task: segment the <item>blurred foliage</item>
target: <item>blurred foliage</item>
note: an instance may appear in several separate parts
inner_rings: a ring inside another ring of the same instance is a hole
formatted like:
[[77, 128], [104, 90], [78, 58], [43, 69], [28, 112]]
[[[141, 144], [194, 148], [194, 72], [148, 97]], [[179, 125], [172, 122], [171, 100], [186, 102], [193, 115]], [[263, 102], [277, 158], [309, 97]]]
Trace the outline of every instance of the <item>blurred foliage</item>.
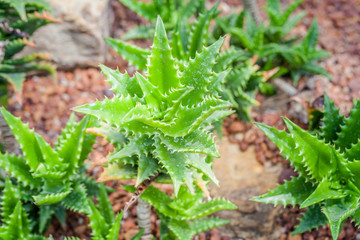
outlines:
[[27, 45], [33, 47], [36, 45], [29, 39], [36, 29], [49, 23], [57, 21], [49, 14], [50, 8], [48, 3], [42, 0], [0, 0], [0, 86], [1, 90], [0, 101], [1, 105], [6, 106], [7, 102], [7, 94], [6, 87], [9, 82], [12, 85], [16, 93], [21, 93], [24, 80], [26, 76], [26, 72], [35, 71], [42, 71], [50, 73], [56, 80], [56, 73], [55, 66], [49, 62], [50, 58], [48, 54], [44, 53], [33, 53], [20, 58], [14, 58], [14, 56], [22, 50]]
[[295, 85], [302, 75], [310, 73], [323, 75], [330, 79], [332, 78], [325, 69], [316, 64], [317, 60], [330, 56], [327, 51], [315, 49], [318, 39], [318, 25], [315, 18], [306, 35], [299, 43], [298, 38], [287, 38], [288, 33], [294, 28], [305, 15], [305, 12], [301, 12], [291, 17], [293, 11], [301, 4], [303, 0], [297, 0], [292, 3], [282, 12], [280, 0], [267, 0], [267, 6], [265, 9], [268, 15], [269, 20], [268, 24], [264, 23], [257, 25], [251, 14], [245, 10], [238, 14], [233, 14], [222, 18], [218, 17], [216, 20], [216, 25], [213, 36], [214, 39], [226, 33], [231, 34], [231, 45], [238, 47], [245, 50], [249, 53], [250, 57], [255, 56], [259, 57], [258, 63], [262, 70], [269, 70], [276, 67], [280, 67], [277, 76], [289, 73]]

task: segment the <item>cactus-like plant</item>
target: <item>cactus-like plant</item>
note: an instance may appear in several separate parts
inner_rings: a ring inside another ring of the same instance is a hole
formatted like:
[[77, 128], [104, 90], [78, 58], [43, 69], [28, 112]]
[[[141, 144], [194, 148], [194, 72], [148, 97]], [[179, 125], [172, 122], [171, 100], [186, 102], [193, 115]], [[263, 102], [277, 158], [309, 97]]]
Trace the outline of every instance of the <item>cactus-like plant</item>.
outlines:
[[337, 239], [344, 222], [350, 216], [357, 226], [360, 224], [360, 212], [359, 208], [360, 198], [360, 180], [358, 176], [360, 171], [359, 155], [360, 151], [360, 125], [360, 101], [357, 102], [348, 118], [344, 118], [334, 106], [329, 97], [325, 95], [324, 115], [322, 119], [322, 125], [315, 136], [297, 126], [288, 119], [284, 119], [288, 129], [289, 133], [258, 123], [258, 127], [278, 146], [283, 156], [289, 160], [299, 175], [261, 196], [253, 198], [253, 200], [265, 203], [298, 205], [302, 208], [307, 208], [294, 233], [301, 233], [329, 222], [333, 239]]
[[16, 179], [23, 200], [30, 203], [35, 202], [39, 207], [39, 228], [39, 232], [44, 231], [49, 221], [53, 215], [57, 216], [61, 222], [64, 222], [65, 213], [65, 209], [82, 212], [88, 212], [87, 195], [93, 195], [98, 192], [98, 187], [94, 180], [84, 176], [83, 171], [84, 168], [83, 163], [91, 149], [95, 139], [93, 135], [85, 134], [85, 129], [93, 124], [87, 116], [80, 123], [76, 123], [74, 114], [70, 119], [66, 127], [63, 131], [59, 138], [55, 148], [52, 148], [40, 135], [29, 129], [28, 125], [22, 123], [20, 119], [15, 117], [3, 108], [0, 111], [8, 124], [20, 146], [24, 157], [7, 154], [0, 154], [0, 167], [4, 168], [10, 175]]
[[[172, 199], [171, 197], [153, 186], [149, 186], [141, 195], [140, 198], [144, 200], [154, 207], [160, 218], [161, 223], [160, 230], [160, 239], [169, 239], [190, 240], [197, 234], [222, 225], [229, 224], [228, 220], [221, 219], [214, 217], [205, 217], [217, 211], [227, 209], [236, 209], [237, 207], [229, 201], [222, 199], [215, 199], [204, 201], [204, 194], [198, 187], [194, 193], [191, 193], [186, 187], [181, 187], [178, 195]], [[124, 186], [125, 189], [132, 192], [136, 189], [131, 186]]]
[[[56, 21], [47, 11], [51, 11], [49, 6], [44, 0], [18, 0], [14, 1], [4, 0], [0, 0], [0, 77], [1, 83], [4, 87], [8, 83], [12, 84], [16, 92], [21, 92], [22, 86], [25, 79], [26, 72], [37, 70], [48, 72], [55, 77], [56, 73], [55, 66], [49, 63], [49, 55], [44, 53], [35, 53], [19, 58], [14, 59], [14, 55], [18, 53], [27, 45], [33, 46], [34, 44], [28, 40], [35, 30], [46, 24]], [[2, 101], [2, 105], [6, 105], [6, 98]]]
[[142, 39], [146, 38], [151, 39], [153, 36], [155, 28], [155, 23], [158, 16], [162, 18], [167, 32], [174, 29], [178, 20], [178, 19], [187, 20], [193, 16], [198, 14], [205, 9], [205, 0], [191, 0], [187, 2], [183, 0], [154, 0], [149, 3], [145, 3], [141, 1], [137, 0], [118, 0], [127, 7], [146, 19], [152, 23], [149, 25], [143, 25], [135, 28], [126, 33], [123, 38], [128, 40], [131, 39]]
[[297, 0], [292, 3], [282, 12], [280, 4], [280, 0], [267, 0], [267, 4], [266, 11], [270, 21], [266, 26], [264, 23], [257, 25], [250, 13], [245, 10], [238, 15], [233, 15], [223, 18], [216, 18], [217, 26], [215, 29], [215, 37], [225, 33], [231, 33], [231, 43], [244, 49], [247, 49], [251, 56], [258, 56], [260, 65], [266, 70], [276, 67], [281, 66], [281, 70], [277, 75], [289, 73], [296, 84], [300, 76], [309, 73], [321, 74], [330, 79], [332, 78], [325, 69], [316, 64], [316, 61], [329, 56], [328, 52], [323, 50], [317, 50], [316, 46], [318, 38], [318, 28], [316, 18], [313, 22], [306, 36], [299, 44], [295, 44], [298, 38], [290, 39], [286, 38], [287, 34], [291, 31], [304, 16], [306, 12], [302, 12], [290, 18], [291, 14], [304, 0]]
[[121, 73], [102, 66], [101, 67], [116, 94], [113, 98], [77, 107], [74, 111], [95, 116], [124, 134], [128, 141], [110, 155], [107, 173], [114, 178], [122, 178], [121, 172], [128, 174], [132, 178], [135, 174], [138, 185], [151, 176], [161, 173], [168, 174], [173, 182], [176, 196], [182, 184], [186, 184], [190, 189], [194, 190], [193, 183], [203, 181], [201, 176], [205, 176], [212, 181], [218, 183], [211, 169], [211, 163], [202, 154], [212, 157], [219, 157], [209, 126], [215, 121], [227, 116], [231, 111], [227, 109], [231, 106], [228, 102], [221, 100], [218, 94], [216, 82], [223, 76], [214, 74], [211, 70], [223, 41], [222, 39], [202, 51], [189, 61], [183, 71], [179, 71], [175, 61], [171, 54], [164, 26], [159, 16], [156, 28], [152, 53], [148, 59], [148, 69], [145, 77], [137, 72], [133, 78], [126, 73]]

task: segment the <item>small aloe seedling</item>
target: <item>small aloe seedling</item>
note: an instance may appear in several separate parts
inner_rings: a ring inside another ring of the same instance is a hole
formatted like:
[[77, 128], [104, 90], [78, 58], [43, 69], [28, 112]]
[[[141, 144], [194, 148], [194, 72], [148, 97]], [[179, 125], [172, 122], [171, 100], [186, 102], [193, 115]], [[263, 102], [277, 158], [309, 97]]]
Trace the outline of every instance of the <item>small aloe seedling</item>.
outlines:
[[158, 16], [162, 18], [167, 32], [175, 28], [178, 19], [187, 20], [196, 14], [198, 14], [205, 9], [205, 0], [191, 0], [187, 2], [183, 0], [154, 0], [150, 3], [145, 3], [141, 1], [137, 0], [118, 0], [127, 7], [146, 19], [152, 23], [149, 25], [143, 25], [135, 28], [126, 33], [123, 38], [126, 39], [141, 39], [146, 38], [151, 39], [153, 36], [155, 28], [155, 23]]
[[[12, 84], [16, 92], [21, 92], [22, 87], [25, 77], [26, 72], [37, 70], [44, 71], [52, 74], [54, 78], [56, 74], [55, 67], [49, 61], [50, 58], [48, 54], [42, 53], [35, 53], [19, 58], [13, 59], [14, 55], [18, 53], [27, 45], [34, 46], [34, 44], [27, 39], [33, 34], [33, 32], [38, 28], [49, 23], [57, 21], [46, 11], [51, 11], [49, 6], [44, 0], [18, 0], [14, 1], [4, 0], [0, 0], [0, 79], [3, 85], [8, 83]], [[3, 105], [7, 104], [6, 103], [5, 99], [2, 104]]]
[[[15, 117], [3, 108], [0, 109], [1, 113], [8, 124], [20, 146], [24, 157], [7, 154], [0, 154], [0, 166], [6, 170], [12, 177], [16, 178], [21, 194], [23, 200], [27, 202], [34, 202], [39, 205], [40, 223], [39, 229], [41, 233], [45, 228], [52, 215], [56, 212], [58, 217], [59, 209], [69, 209], [74, 211], [85, 212], [89, 210], [87, 203], [87, 198], [88, 194], [92, 195], [99, 191], [97, 185], [91, 178], [83, 176], [82, 170], [84, 161], [90, 151], [95, 139], [93, 135], [87, 135], [84, 130], [92, 124], [88, 117], [84, 118], [80, 123], [76, 123], [74, 114], [70, 119], [62, 134], [59, 138], [55, 148], [52, 148], [40, 135], [29, 129], [28, 125], [22, 123], [20, 119]], [[55, 210], [47, 205], [54, 204]]]
[[216, 149], [214, 138], [209, 130], [210, 124], [232, 113], [228, 109], [231, 105], [227, 102], [221, 100], [218, 94], [216, 82], [223, 76], [213, 74], [211, 70], [223, 41], [223, 38], [202, 51], [189, 61], [183, 71], [179, 71], [169, 46], [165, 29], [160, 16], [157, 22], [152, 53], [148, 59], [148, 67], [145, 77], [137, 72], [133, 78], [126, 73], [122, 74], [118, 71], [114, 71], [104, 66], [101, 67], [116, 94], [113, 98], [77, 107], [75, 111], [94, 116], [98, 118], [124, 134], [127, 140], [122, 146], [110, 155], [107, 173], [109, 178], [119, 179], [136, 177], [138, 185], [150, 177], [162, 173], [169, 175], [174, 185], [176, 196], [181, 185], [185, 184], [194, 191], [193, 182], [203, 184], [202, 175], [214, 182], [218, 183], [211, 168], [211, 162], [200, 153], [212, 157], [218, 157], [219, 155]]
[[345, 220], [350, 216], [358, 227], [360, 223], [360, 212], [359, 208], [360, 198], [360, 163], [359, 159], [360, 147], [360, 120], [360, 101], [357, 102], [348, 118], [344, 118], [334, 106], [334, 104], [326, 94], [323, 121], [316, 137], [297, 126], [288, 119], [284, 119], [288, 129], [289, 133], [258, 123], [258, 127], [278, 146], [283, 156], [289, 161], [300, 175], [261, 196], [253, 198], [253, 200], [265, 203], [298, 205], [302, 208], [307, 208], [294, 233], [295, 234], [310, 230], [328, 222], [332, 233], [333, 239], [337, 238]]
[[285, 63], [283, 67], [289, 71], [294, 83], [297, 83], [298, 79], [303, 75], [308, 73], [319, 74], [331, 79], [333, 78], [325, 69], [317, 64], [316, 63], [317, 60], [329, 57], [329, 53], [324, 50], [320, 50], [316, 49], [318, 38], [318, 28], [317, 19], [314, 20], [308, 31], [307, 35], [302, 40], [300, 43], [295, 45], [290, 48], [284, 45], [274, 47], [274, 49], [272, 45], [268, 50], [268, 54], [276, 54], [280, 55]]
[[[205, 217], [217, 211], [228, 209], [236, 209], [237, 207], [229, 201], [222, 199], [216, 199], [205, 201], [203, 192], [198, 187], [194, 193], [192, 193], [186, 188], [181, 186], [178, 196], [174, 197], [173, 199], [169, 196], [155, 187], [149, 186], [142, 194], [140, 198], [147, 202], [154, 207], [161, 220], [160, 231], [160, 239], [167, 239], [190, 240], [197, 234], [222, 225], [229, 224], [228, 220], [221, 219], [213, 217]], [[129, 191], [133, 192], [135, 189], [131, 186], [123, 186]]]

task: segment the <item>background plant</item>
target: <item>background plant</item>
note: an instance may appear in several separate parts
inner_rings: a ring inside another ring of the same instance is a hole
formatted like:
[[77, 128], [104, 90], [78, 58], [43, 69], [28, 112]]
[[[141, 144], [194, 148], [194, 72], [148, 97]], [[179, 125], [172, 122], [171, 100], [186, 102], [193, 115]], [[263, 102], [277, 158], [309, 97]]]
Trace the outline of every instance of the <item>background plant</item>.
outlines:
[[[19, 144], [24, 157], [6, 153], [0, 155], [0, 166], [16, 179], [17, 187], [25, 206], [31, 214], [32, 222], [41, 234], [46, 228], [53, 215], [57, 217], [61, 223], [65, 224], [65, 210], [67, 209], [84, 213], [89, 211], [89, 207], [87, 203], [88, 196], [93, 196], [97, 194], [99, 190], [96, 182], [85, 175], [84, 161], [91, 150], [95, 140], [95, 135], [84, 133], [87, 127], [93, 126], [94, 122], [87, 117], [83, 119], [80, 123], [76, 123], [74, 114], [71, 116], [65, 128], [59, 137], [54, 149], [39, 135], [29, 128], [28, 125], [22, 123], [20, 119], [13, 116], [3, 108], [0, 110]], [[39, 207], [34, 207], [34, 203]]]
[[303, 213], [303, 217], [294, 232], [296, 234], [304, 232], [325, 224], [329, 223], [333, 239], [337, 239], [344, 222], [350, 216], [357, 226], [360, 222], [360, 211], [358, 211], [360, 196], [359, 166], [359, 140], [360, 132], [359, 128], [360, 106], [360, 101], [357, 102], [348, 118], [344, 118], [334, 106], [329, 97], [325, 95], [325, 106], [322, 120], [316, 136], [300, 128], [286, 118], [284, 120], [290, 133], [261, 124], [257, 124], [260, 129], [278, 146], [282, 154], [293, 166], [300, 175], [261, 196], [253, 198], [253, 200], [265, 203], [298, 205], [302, 208], [307, 208], [307, 212]]
[[269, 24], [262, 23], [257, 25], [251, 14], [245, 10], [238, 15], [234, 14], [223, 18], [218, 17], [216, 20], [217, 26], [214, 31], [215, 38], [222, 34], [227, 33], [231, 34], [231, 44], [246, 50], [250, 53], [250, 56], [259, 56], [259, 63], [265, 71], [281, 65], [281, 69], [277, 75], [289, 73], [295, 84], [301, 76], [308, 73], [320, 74], [332, 79], [325, 69], [316, 64], [317, 60], [328, 57], [327, 51], [315, 49], [318, 39], [318, 27], [316, 18], [313, 22], [307, 34], [300, 43], [297, 43], [298, 38], [287, 38], [288, 33], [292, 30], [305, 15], [305, 11], [291, 17], [292, 12], [301, 4], [303, 0], [298, 0], [288, 5], [286, 9], [282, 12], [280, 0], [267, 0], [267, 6], [264, 10], [268, 13]]
[[[264, 81], [268, 78], [263, 78], [263, 74], [258, 69], [251, 60], [245, 61], [250, 58], [248, 53], [242, 50], [233, 47], [226, 49], [216, 58], [216, 63], [213, 69], [215, 72], [220, 74], [226, 70], [231, 69], [229, 74], [223, 74], [221, 80], [217, 84], [223, 98], [231, 102], [243, 120], [248, 121], [251, 119], [249, 113], [250, 107], [259, 104], [255, 99], [256, 92], [260, 89], [264, 94], [271, 95], [275, 93], [274, 88]], [[170, 44], [172, 52], [172, 56], [175, 58], [180, 70], [183, 70], [190, 60], [195, 57], [196, 53], [200, 53], [204, 46], [208, 46], [209, 38], [209, 28], [210, 22], [217, 14], [217, 8], [219, 4], [215, 4], [212, 8], [200, 14], [196, 20], [190, 26], [188, 19], [178, 19], [176, 26], [171, 32], [171, 37]], [[106, 37], [105, 41], [126, 60], [131, 64], [141, 70], [146, 70], [147, 58], [151, 54], [150, 50], [133, 45], [121, 40]]]
[[195, 192], [194, 183], [202, 187], [206, 192], [206, 182], [213, 181], [216, 185], [218, 182], [211, 168], [212, 157], [218, 157], [214, 139], [210, 130], [212, 123], [228, 115], [233, 111], [226, 109], [232, 106], [227, 102], [221, 100], [218, 92], [217, 81], [224, 77], [220, 74], [215, 74], [211, 71], [223, 41], [223, 38], [207, 48], [205, 48], [190, 61], [186, 68], [178, 68], [176, 60], [172, 56], [164, 25], [159, 17], [156, 27], [154, 41], [145, 77], [137, 72], [133, 78], [126, 73], [123, 74], [103, 66], [101, 68], [116, 94], [113, 98], [74, 108], [78, 112], [95, 116], [108, 125], [97, 130], [98, 134], [102, 134], [116, 143], [114, 152], [108, 157], [109, 162], [102, 178], [103, 180], [136, 178], [136, 196], [140, 195], [151, 182], [157, 179], [161, 180], [169, 176], [174, 186], [175, 197], [177, 196], [182, 185], [186, 185], [191, 192]]
[[191, 0], [187, 2], [183, 0], [153, 0], [149, 3], [145, 3], [137, 0], [118, 0], [124, 5], [149, 21], [150, 21], [150, 25], [143, 25], [132, 29], [123, 36], [123, 39], [127, 40], [132, 39], [145, 39], [143, 38], [152, 39], [153, 37], [155, 28], [155, 24], [158, 16], [160, 16], [162, 19], [167, 32], [173, 30], [176, 26], [179, 19], [182, 21], [188, 21], [192, 16], [197, 15], [205, 10], [205, 0]]
[[12, 84], [16, 92], [21, 92], [22, 86], [25, 79], [26, 72], [38, 70], [47, 72], [53, 75], [54, 79], [56, 74], [55, 67], [49, 61], [50, 58], [48, 54], [42, 53], [35, 53], [19, 58], [13, 58], [18, 53], [27, 45], [34, 46], [34, 43], [30, 42], [29, 38], [35, 30], [44, 25], [56, 21], [48, 12], [50, 9], [49, 5], [44, 0], [19, 0], [15, 1], [5, 0], [0, 0], [0, 72], [2, 105], [6, 105], [7, 101], [7, 85], [8, 83]]

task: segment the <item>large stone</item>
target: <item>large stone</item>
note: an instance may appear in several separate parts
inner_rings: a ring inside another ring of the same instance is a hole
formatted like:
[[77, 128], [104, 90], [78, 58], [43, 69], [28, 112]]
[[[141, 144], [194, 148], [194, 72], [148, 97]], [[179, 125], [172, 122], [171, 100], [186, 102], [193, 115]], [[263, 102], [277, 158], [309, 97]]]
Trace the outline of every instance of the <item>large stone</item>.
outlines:
[[32, 38], [36, 44], [36, 48], [26, 48], [22, 54], [37, 51], [48, 51], [57, 64], [59, 68], [72, 68], [76, 66], [95, 66], [105, 61], [108, 48], [103, 38], [110, 36], [110, 31], [113, 20], [113, 13], [111, 7], [110, 0], [64, 0], [60, 1], [56, 0], [47, 0], [53, 8], [53, 13], [54, 17], [60, 19], [64, 23], [53, 23], [40, 28], [33, 34]]
[[224, 226], [220, 228], [221, 234], [237, 240], [244, 239], [270, 240], [277, 239], [281, 233], [281, 227], [277, 227], [275, 219], [279, 216], [281, 207], [274, 208], [271, 204], [261, 204], [250, 201], [252, 197], [262, 194], [276, 187], [279, 175], [282, 169], [280, 165], [273, 166], [265, 164], [266, 166], [260, 164], [256, 159], [254, 147], [249, 147], [247, 151], [241, 152], [237, 144], [230, 143], [228, 139], [224, 138], [220, 143], [220, 152], [221, 158], [214, 161], [214, 171], [220, 183], [220, 188], [212, 185], [210, 191], [212, 197], [224, 197], [237, 205], [238, 209], [231, 211], [222, 211], [215, 214], [220, 217], [231, 220], [230, 224]]

